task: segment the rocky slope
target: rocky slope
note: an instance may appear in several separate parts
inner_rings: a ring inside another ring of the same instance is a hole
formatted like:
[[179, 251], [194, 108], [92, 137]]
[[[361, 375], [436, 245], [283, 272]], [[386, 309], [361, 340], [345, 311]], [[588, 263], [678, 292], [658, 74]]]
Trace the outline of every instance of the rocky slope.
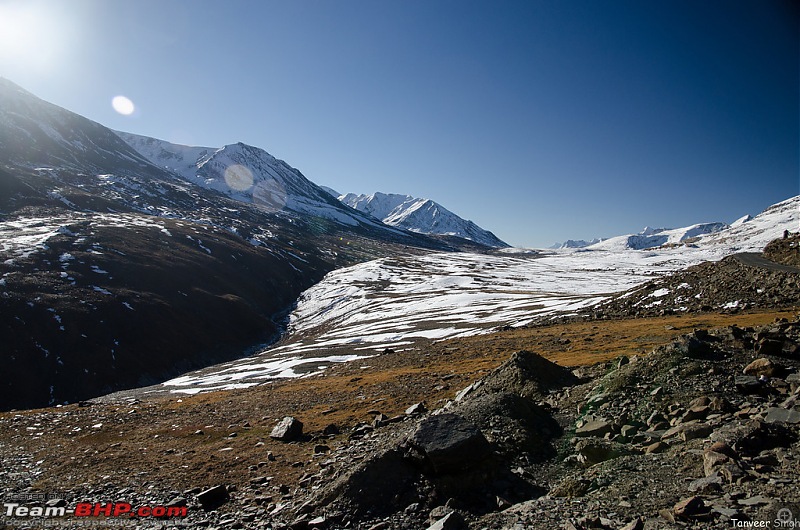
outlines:
[[[771, 250], [766, 254], [751, 253], [736, 254], [725, 258], [718, 262], [704, 262], [681, 271], [646, 283], [641, 286], [616, 295], [583, 313], [595, 318], [611, 318], [631, 315], [638, 316], [703, 311], [738, 311], [750, 308], [780, 307], [795, 304], [800, 300], [800, 268], [766, 259], [766, 255], [775, 256], [775, 252]], [[772, 244], [766, 249], [775, 249], [776, 245]]]
[[779, 263], [793, 267], [800, 268], [800, 234], [788, 234], [787, 232], [786, 237], [774, 240], [767, 245], [764, 249], [764, 256], [768, 259], [774, 262]]
[[242, 356], [277, 337], [283, 318], [301, 292], [335, 268], [386, 255], [420, 252], [424, 249], [457, 250], [458, 244], [388, 227], [339, 203], [284, 163], [255, 148], [236, 144], [211, 153], [199, 171], [200, 183], [157, 166], [104, 126], [41, 100], [6, 80], [0, 80], [0, 293], [0, 361], [5, 366], [0, 377], [0, 410], [72, 402], [112, 391], [157, 382], [187, 370]]
[[[2, 499], [30, 507], [44, 504], [37, 495], [52, 494], [52, 506], [117, 499], [134, 505], [187, 506], [186, 516], [137, 520], [144, 529], [161, 525], [226, 528], [300, 529], [461, 528], [486, 529], [539, 528], [722, 528], [739, 521], [774, 521], [782, 509], [798, 513], [800, 441], [800, 321], [780, 318], [765, 326], [748, 327], [757, 314], [720, 317], [719, 321], [743, 323], [684, 334], [653, 350], [577, 367], [563, 367], [527, 350], [518, 350], [499, 366], [472, 380], [445, 368], [458, 358], [471, 372], [493, 360], [475, 352], [475, 346], [492, 347], [493, 340], [474, 338], [435, 345], [415, 353], [382, 355], [371, 368], [342, 365], [323, 378], [193, 398], [152, 401], [124, 400], [0, 415], [0, 453], [4, 460]], [[545, 352], [558, 347], [579, 351], [578, 337], [593, 327], [578, 323], [535, 331]], [[663, 322], [692, 327], [701, 321], [675, 317], [657, 317], [639, 332], [619, 321], [608, 326], [618, 334], [627, 328], [632, 344], [655, 334], [670, 334]], [[102, 518], [64, 518], [57, 522], [68, 530]], [[0, 524], [10, 528], [25, 527], [26, 520], [2, 514]], [[283, 417], [292, 415], [306, 424], [302, 427]], [[594, 340], [601, 340], [602, 329], [595, 325]], [[110, 517], [109, 524], [130, 520]], [[421, 397], [428, 405], [413, 405]]]
[[[796, 405], [800, 390], [800, 323], [779, 322], [759, 330], [732, 327], [708, 333], [699, 331], [643, 357], [619, 359], [613, 363], [570, 372], [530, 352], [520, 351], [495, 371], [461, 391], [446, 406], [389, 433], [356, 443], [342, 457], [353, 463], [311, 497], [311, 514], [356, 518], [381, 517], [391, 528], [551, 528], [566, 524], [576, 528], [664, 528], [688, 523], [697, 528], [713, 528], [739, 520], [774, 520], [779, 508], [792, 507], [800, 495], [797, 480], [800, 410]], [[335, 517], [322, 518], [335, 526]]]

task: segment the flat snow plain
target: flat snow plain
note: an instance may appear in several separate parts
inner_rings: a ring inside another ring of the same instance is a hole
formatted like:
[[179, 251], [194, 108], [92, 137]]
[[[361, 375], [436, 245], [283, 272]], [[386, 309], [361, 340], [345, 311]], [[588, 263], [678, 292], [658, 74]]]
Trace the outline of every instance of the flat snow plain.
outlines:
[[509, 249], [487, 253], [435, 253], [426, 255], [387, 257], [331, 272], [321, 282], [303, 293], [290, 317], [288, 332], [282, 342], [253, 356], [184, 375], [163, 384], [172, 391], [186, 393], [252, 386], [280, 377], [298, 377], [319, 373], [332, 363], [353, 361], [390, 351], [401, 351], [423, 338], [436, 340], [485, 333], [502, 326], [521, 326], [544, 316], [568, 313], [598, 303], [611, 294], [627, 290], [650, 279], [705, 261], [715, 261], [736, 252], [759, 251], [771, 240], [781, 236], [784, 229], [797, 230], [800, 196], [772, 207], [746, 223], [701, 238], [691, 245], [645, 250], [588, 248], [544, 251]]

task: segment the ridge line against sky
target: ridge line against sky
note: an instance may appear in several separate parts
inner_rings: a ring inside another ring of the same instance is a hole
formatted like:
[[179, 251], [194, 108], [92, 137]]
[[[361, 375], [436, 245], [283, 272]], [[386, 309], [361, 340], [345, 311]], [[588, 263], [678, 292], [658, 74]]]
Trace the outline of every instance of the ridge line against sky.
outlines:
[[[429, 198], [514, 245], [543, 247], [568, 239], [588, 239], [637, 232], [645, 225], [676, 227], [702, 222], [733, 220], [800, 193], [800, 6], [788, 0], [758, 2], [731, 0], [650, 2], [413, 0], [401, 2], [340, 1], [76, 0], [0, 0], [0, 74], [40, 97], [112, 128], [184, 144], [219, 146], [240, 141], [262, 148], [302, 171], [312, 181], [344, 193], [398, 193]], [[110, 102], [122, 94], [135, 105], [129, 116], [116, 112]]]

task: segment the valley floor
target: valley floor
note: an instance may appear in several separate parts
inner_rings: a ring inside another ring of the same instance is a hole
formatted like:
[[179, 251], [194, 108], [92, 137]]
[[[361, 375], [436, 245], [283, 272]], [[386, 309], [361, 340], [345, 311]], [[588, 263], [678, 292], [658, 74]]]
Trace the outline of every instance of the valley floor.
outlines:
[[[563, 366], [594, 365], [624, 356], [647, 356], [654, 348], [697, 329], [759, 326], [796, 315], [796, 310], [757, 311], [734, 314], [706, 313], [605, 321], [590, 321], [512, 329], [483, 335], [439, 341], [419, 338], [399, 352], [390, 351], [354, 362], [334, 365], [321, 374], [305, 378], [278, 380], [250, 388], [185, 396], [160, 396], [142, 400], [120, 396], [114, 400], [0, 414], [0, 442], [2, 498], [5, 504], [33, 492], [64, 498], [70, 507], [79, 502], [125, 501], [135, 505], [189, 505], [188, 519], [169, 522], [175, 526], [241, 528], [280, 528], [327, 475], [332, 475], [341, 464], [336, 457], [353, 443], [353, 430], [372, 422], [379, 413], [402, 423], [404, 410], [421, 401], [431, 410], [453, 399], [456, 393], [498, 366], [516, 351], [529, 349]], [[273, 427], [285, 416], [293, 416], [303, 422], [305, 437], [287, 444], [270, 438]], [[214, 485], [225, 485], [231, 498], [215, 511], [203, 511], [194, 496]], [[0, 516], [0, 528], [36, 528], [15, 517]]]

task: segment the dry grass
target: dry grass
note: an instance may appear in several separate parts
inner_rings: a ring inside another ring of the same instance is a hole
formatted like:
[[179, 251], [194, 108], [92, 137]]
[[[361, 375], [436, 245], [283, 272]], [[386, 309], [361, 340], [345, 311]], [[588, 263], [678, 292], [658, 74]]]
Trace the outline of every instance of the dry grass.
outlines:
[[[323, 427], [334, 423], [345, 432], [359, 422], [371, 422], [373, 410], [393, 416], [421, 400], [433, 408], [452, 398], [457, 391], [505, 361], [513, 352], [524, 349], [534, 351], [564, 366], [592, 364], [625, 355], [642, 354], [696, 328], [763, 325], [782, 317], [794, 317], [794, 311], [766, 311], [732, 315], [716, 314], [682, 315], [653, 318], [564, 324], [502, 331], [487, 335], [438, 342], [422, 341], [410, 349], [331, 367], [324, 375], [276, 382], [254, 388], [186, 397], [159, 398], [134, 405], [97, 405], [83, 409], [76, 406], [25, 412], [15, 429], [0, 429], [0, 445], [19, 449], [45, 461], [43, 473], [36, 485], [44, 490], [68, 490], [79, 484], [102, 484], [110, 482], [128, 486], [149, 481], [177, 490], [227, 483], [246, 488], [250, 478], [259, 474], [273, 476], [272, 484], [296, 484], [304, 473], [318, 470], [318, 462], [328, 457], [312, 454]], [[292, 415], [303, 421], [310, 440], [286, 444], [269, 439], [270, 428], [284, 415]], [[64, 420], [42, 437], [24, 436], [26, 426], [36, 421], [47, 425], [60, 416]], [[68, 425], [88, 426], [103, 421], [103, 430], [69, 434]], [[344, 434], [324, 441], [333, 448], [347, 442]], [[5, 427], [13, 413], [0, 415]], [[269, 450], [277, 459], [265, 465]], [[256, 471], [249, 468], [262, 463]]]

